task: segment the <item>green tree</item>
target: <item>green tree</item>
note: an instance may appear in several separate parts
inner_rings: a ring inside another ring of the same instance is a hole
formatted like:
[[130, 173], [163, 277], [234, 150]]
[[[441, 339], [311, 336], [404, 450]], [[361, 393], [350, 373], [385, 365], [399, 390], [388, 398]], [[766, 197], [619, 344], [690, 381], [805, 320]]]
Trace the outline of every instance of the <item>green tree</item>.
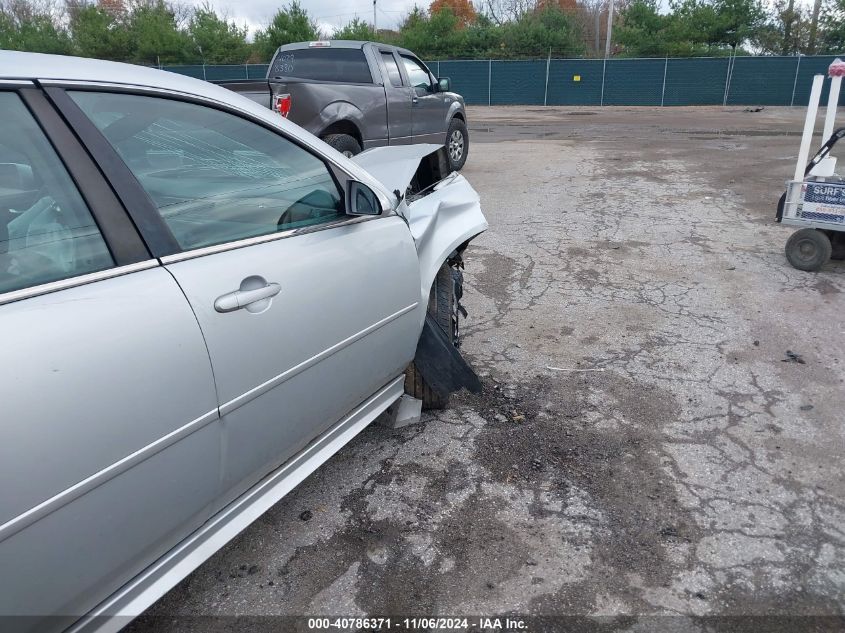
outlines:
[[614, 33], [614, 38], [616, 42], [624, 47], [625, 54], [638, 57], [646, 57], [666, 55], [672, 46], [671, 16], [660, 14], [658, 0], [635, 0], [620, 12], [620, 22]]
[[826, 7], [821, 17], [820, 24], [820, 53], [833, 54], [840, 54], [845, 53], [845, 0], [835, 0]]
[[369, 40], [373, 39], [373, 28], [371, 24], [360, 18], [356, 17], [333, 34], [331, 39], [340, 40]]
[[132, 59], [134, 55], [133, 47], [129, 31], [123, 17], [115, 12], [111, 12], [96, 4], [95, 3], [77, 4], [69, 8], [69, 26], [74, 45], [75, 54], [86, 57], [122, 61]]
[[529, 57], [544, 56], [550, 53], [561, 56], [581, 56], [585, 50], [584, 43], [578, 26], [573, 17], [562, 10], [555, 4], [550, 4], [539, 10], [526, 13], [516, 21], [504, 23], [501, 27], [501, 42], [499, 47], [502, 57]]
[[710, 34], [710, 43], [729, 45], [735, 51], [745, 42], [756, 38], [761, 28], [765, 24], [766, 14], [760, 0], [713, 0], [712, 6], [716, 17], [714, 27]]
[[247, 32], [246, 27], [238, 27], [235, 23], [220, 17], [207, 2], [194, 11], [189, 21], [187, 30], [194, 48], [205, 63], [215, 64], [226, 63], [243, 63], [249, 57], [250, 47], [246, 40]]
[[179, 28], [174, 7], [163, 0], [141, 0], [134, 5], [128, 17], [128, 31], [133, 50], [133, 57], [131, 61], [143, 63], [153, 63], [170, 64], [196, 60], [196, 54], [191, 51], [191, 44], [186, 32]]
[[37, 3], [24, 0], [8, 0], [0, 2], [0, 49], [27, 51], [58, 54], [72, 54], [72, 42], [70, 36], [54, 12], [50, 3], [46, 2]]
[[271, 59], [277, 48], [282, 45], [294, 42], [315, 40], [319, 36], [317, 26], [310, 18], [306, 10], [301, 6], [297, 0], [293, 0], [290, 4], [276, 13], [267, 28], [256, 33], [254, 45], [256, 52], [262, 59], [267, 60]]

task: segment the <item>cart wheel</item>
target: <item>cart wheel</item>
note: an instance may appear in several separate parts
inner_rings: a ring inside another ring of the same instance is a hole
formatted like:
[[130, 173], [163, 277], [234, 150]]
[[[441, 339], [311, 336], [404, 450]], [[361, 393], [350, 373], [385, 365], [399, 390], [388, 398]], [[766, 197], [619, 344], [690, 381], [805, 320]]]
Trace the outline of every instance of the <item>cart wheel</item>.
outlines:
[[831, 231], [829, 230], [825, 232], [831, 243], [832, 249], [831, 259], [836, 260], [845, 260], [845, 233], [838, 231]]
[[822, 231], [810, 228], [805, 228], [797, 231], [791, 235], [786, 244], [785, 253], [790, 264], [797, 269], [807, 271], [818, 271], [830, 258], [832, 251], [831, 241]]

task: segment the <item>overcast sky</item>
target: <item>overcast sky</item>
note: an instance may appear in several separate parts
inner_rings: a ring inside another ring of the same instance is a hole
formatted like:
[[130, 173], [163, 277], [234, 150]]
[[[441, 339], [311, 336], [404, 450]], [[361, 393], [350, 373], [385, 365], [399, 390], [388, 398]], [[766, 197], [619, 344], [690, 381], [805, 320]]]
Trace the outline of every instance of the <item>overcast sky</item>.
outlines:
[[[323, 27], [340, 27], [357, 16], [372, 23], [373, 11], [372, 0], [300, 0], [301, 5], [306, 9], [311, 17]], [[218, 12], [227, 14], [230, 19], [234, 19], [239, 25], [246, 24], [249, 28], [251, 34], [268, 23], [278, 9], [288, 4], [288, 0], [211, 0], [212, 5]], [[402, 18], [414, 7], [414, 0], [377, 0], [377, 27], [382, 28], [397, 28]], [[187, 0], [188, 4], [203, 5], [205, 0]], [[429, 2], [418, 0], [417, 4], [428, 7]]]

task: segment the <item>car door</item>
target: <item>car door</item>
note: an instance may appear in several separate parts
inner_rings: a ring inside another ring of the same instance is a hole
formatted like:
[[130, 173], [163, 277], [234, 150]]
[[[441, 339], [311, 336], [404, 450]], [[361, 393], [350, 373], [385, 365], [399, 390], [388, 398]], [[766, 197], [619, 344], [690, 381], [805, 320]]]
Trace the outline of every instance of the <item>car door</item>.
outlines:
[[[418, 261], [412, 238], [403, 220], [396, 216], [357, 218], [345, 214], [345, 195], [336, 170], [321, 156], [288, 138], [269, 123], [217, 107], [150, 95], [75, 92], [72, 99], [88, 114], [136, 176], [178, 242], [180, 252], [162, 259], [188, 297], [205, 336], [214, 371], [224, 431], [224, 499], [230, 499], [297, 453], [352, 409], [399, 375], [414, 354], [420, 321]], [[121, 122], [135, 113], [146, 113], [144, 125]]]
[[416, 95], [416, 91], [407, 82], [403, 82], [403, 78], [399, 68], [399, 61], [393, 51], [387, 48], [377, 48], [381, 73], [383, 78], [387, 104], [389, 145], [410, 144], [414, 142], [413, 135], [412, 102]]
[[208, 519], [217, 494], [220, 471], [220, 431], [212, 372], [205, 344], [191, 308], [172, 276], [150, 254], [111, 189], [40, 90], [22, 83], [18, 88], [0, 86], [0, 294], [0, 344], [2, 363], [0, 431], [0, 569], [7, 570], [0, 582], [0, 616], [25, 616], [16, 619], [3, 617], [4, 630], [58, 630], [95, 606]]
[[434, 78], [425, 65], [416, 57], [403, 53], [400, 57], [408, 81], [415, 91], [412, 108], [414, 143], [425, 143], [446, 144], [446, 120], [447, 106], [442, 94], [437, 89], [437, 84]]

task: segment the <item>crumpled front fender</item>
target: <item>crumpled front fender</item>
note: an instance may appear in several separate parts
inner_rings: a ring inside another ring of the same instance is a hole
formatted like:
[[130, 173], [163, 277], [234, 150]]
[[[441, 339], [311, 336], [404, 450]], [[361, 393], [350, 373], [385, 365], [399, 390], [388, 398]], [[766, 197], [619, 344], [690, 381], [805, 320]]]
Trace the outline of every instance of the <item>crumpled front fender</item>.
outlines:
[[[462, 175], [455, 172], [442, 179], [429, 190], [412, 196], [411, 202], [402, 201], [395, 211], [407, 219], [415, 244], [419, 260], [421, 284], [420, 291], [421, 305], [427, 305], [430, 290], [439, 269], [454, 250], [489, 227], [481, 209], [479, 195]], [[414, 145], [381, 147], [366, 151], [351, 159], [389, 190], [404, 195], [421, 165], [422, 161], [435, 152], [442, 151], [442, 145]]]
[[481, 209], [479, 195], [462, 175], [454, 173], [436, 185], [431, 193], [407, 205], [407, 210], [403, 210], [409, 220], [409, 227], [414, 238], [419, 259], [421, 280], [420, 295], [423, 306], [427, 303], [430, 290], [439, 269], [442, 264], [456, 248], [483, 232], [489, 227]]

